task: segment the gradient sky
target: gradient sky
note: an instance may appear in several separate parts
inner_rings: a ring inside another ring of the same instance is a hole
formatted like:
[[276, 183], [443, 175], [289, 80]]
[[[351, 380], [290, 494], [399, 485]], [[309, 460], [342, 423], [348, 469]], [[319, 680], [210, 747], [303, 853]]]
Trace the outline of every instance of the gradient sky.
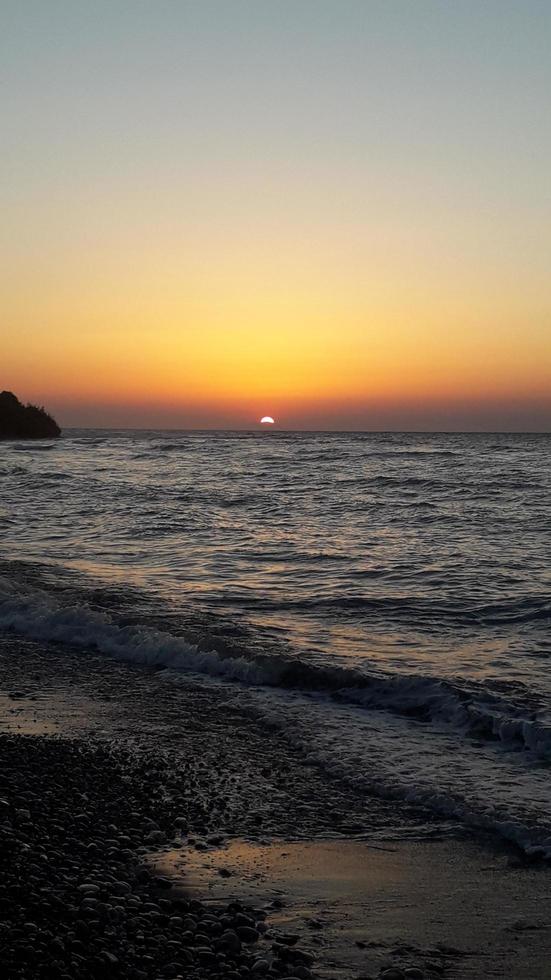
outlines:
[[2, 226], [0, 387], [51, 407], [63, 424], [193, 427], [248, 427], [266, 413], [288, 428], [425, 429], [550, 429], [551, 425], [551, 4], [546, 0], [212, 0], [2, 0], [0, 7]]

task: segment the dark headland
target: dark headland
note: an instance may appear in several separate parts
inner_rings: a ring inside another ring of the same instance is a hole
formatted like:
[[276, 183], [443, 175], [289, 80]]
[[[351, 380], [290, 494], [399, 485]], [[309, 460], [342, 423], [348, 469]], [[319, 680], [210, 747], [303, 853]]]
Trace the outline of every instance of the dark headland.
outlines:
[[54, 438], [59, 437], [61, 431], [56, 421], [46, 412], [44, 408], [29, 404], [24, 406], [12, 392], [2, 391], [0, 395], [0, 439], [27, 439]]

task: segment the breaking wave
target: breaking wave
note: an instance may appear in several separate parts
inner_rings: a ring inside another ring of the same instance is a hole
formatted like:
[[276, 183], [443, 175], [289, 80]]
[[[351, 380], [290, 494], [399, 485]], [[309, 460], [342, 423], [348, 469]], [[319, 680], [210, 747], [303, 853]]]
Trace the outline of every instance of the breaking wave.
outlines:
[[22, 593], [7, 580], [0, 580], [0, 628], [12, 630], [38, 640], [52, 641], [95, 650], [115, 658], [140, 664], [160, 666], [179, 672], [202, 673], [248, 684], [324, 693], [340, 703], [347, 703], [367, 709], [384, 710], [423, 722], [444, 724], [459, 734], [502, 743], [511, 749], [524, 749], [542, 758], [551, 758], [551, 720], [542, 720], [537, 709], [513, 703], [473, 682], [463, 687], [448, 680], [415, 674], [368, 673], [352, 668], [316, 664], [290, 656], [254, 652], [249, 656], [237, 656], [226, 650], [208, 649], [181, 636], [143, 625], [117, 623], [107, 612], [84, 605], [64, 605], [46, 592], [35, 591]]

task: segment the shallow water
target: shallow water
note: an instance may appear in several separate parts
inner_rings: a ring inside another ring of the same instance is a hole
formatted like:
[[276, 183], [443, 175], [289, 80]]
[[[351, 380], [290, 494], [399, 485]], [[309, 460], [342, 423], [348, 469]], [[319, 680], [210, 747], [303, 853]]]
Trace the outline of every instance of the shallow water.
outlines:
[[550, 672], [551, 437], [544, 435], [466, 435], [72, 431], [55, 443], [5, 443], [0, 446], [0, 524], [4, 560], [0, 585], [0, 624], [27, 634], [97, 648], [112, 656], [170, 667], [177, 674], [194, 671], [211, 684], [226, 685], [228, 698], [277, 727], [337, 776], [390, 796], [422, 800], [438, 810], [551, 853], [551, 753]]

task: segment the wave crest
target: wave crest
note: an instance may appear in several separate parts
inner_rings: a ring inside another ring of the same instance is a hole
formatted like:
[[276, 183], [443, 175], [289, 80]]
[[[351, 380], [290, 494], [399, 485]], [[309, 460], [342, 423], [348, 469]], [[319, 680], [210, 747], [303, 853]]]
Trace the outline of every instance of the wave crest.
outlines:
[[186, 638], [144, 625], [117, 624], [106, 612], [84, 605], [64, 606], [48, 593], [37, 591], [23, 593], [5, 579], [0, 581], [0, 628], [12, 630], [35, 639], [58, 642], [97, 651], [114, 658], [139, 664], [165, 667], [183, 673], [200, 673], [242, 683], [325, 694], [336, 701], [368, 709], [381, 710], [454, 729], [458, 734], [501, 743], [510, 748], [523, 749], [543, 758], [551, 758], [551, 725], [534, 712], [526, 713], [518, 706], [484, 689], [464, 688], [450, 681], [417, 674], [364, 673], [352, 668], [319, 665], [280, 655], [256, 652], [249, 657], [202, 647]]

